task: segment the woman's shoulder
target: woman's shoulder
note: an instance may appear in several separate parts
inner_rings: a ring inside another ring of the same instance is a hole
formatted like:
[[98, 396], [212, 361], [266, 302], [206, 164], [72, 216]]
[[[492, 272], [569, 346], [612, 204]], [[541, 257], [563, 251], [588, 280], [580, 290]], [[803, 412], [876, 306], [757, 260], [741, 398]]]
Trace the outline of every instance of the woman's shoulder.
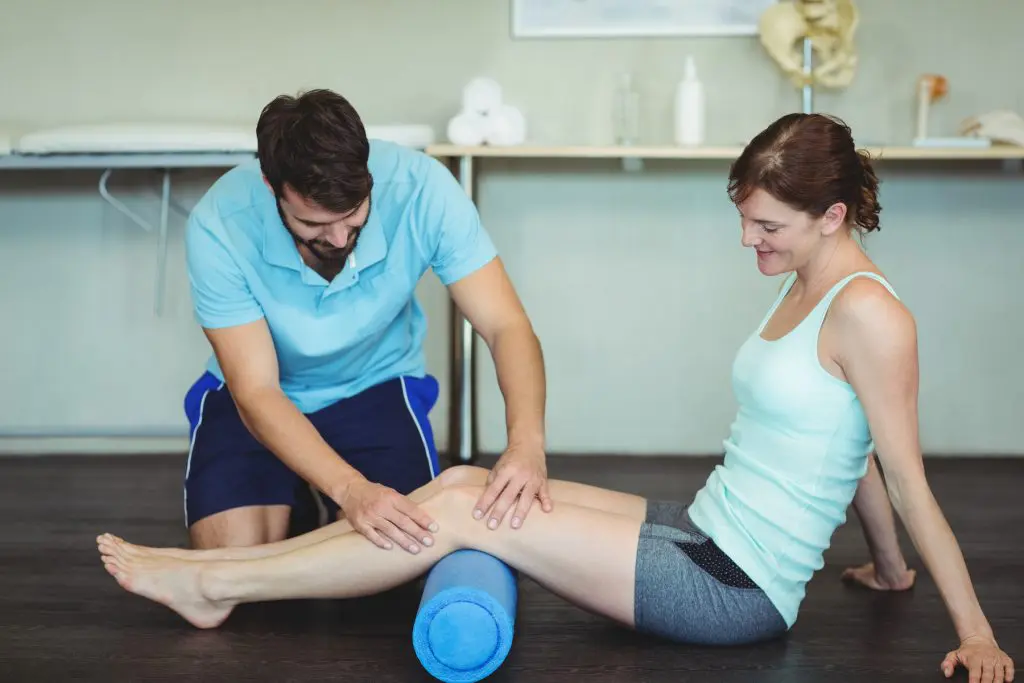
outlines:
[[843, 338], [856, 344], [902, 346], [910, 342], [916, 343], [916, 323], [910, 310], [896, 294], [894, 289], [881, 272], [868, 270], [871, 274], [859, 275], [850, 279], [837, 295], [832, 303], [829, 316]]

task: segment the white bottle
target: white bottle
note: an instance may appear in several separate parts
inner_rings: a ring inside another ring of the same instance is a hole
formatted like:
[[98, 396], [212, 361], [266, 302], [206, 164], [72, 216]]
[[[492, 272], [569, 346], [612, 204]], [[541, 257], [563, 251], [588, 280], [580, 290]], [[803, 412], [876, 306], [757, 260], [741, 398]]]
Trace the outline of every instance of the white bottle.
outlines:
[[703, 85], [697, 76], [695, 63], [692, 56], [687, 56], [684, 79], [679, 83], [675, 100], [675, 141], [678, 146], [697, 146], [703, 144], [705, 135], [705, 94]]

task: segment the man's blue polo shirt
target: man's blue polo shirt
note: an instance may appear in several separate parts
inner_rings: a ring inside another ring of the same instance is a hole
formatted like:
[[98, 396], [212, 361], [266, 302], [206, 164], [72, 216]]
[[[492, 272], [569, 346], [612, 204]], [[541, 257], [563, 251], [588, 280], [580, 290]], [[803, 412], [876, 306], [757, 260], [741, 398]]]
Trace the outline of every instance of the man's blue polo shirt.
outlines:
[[[425, 360], [422, 345], [428, 323], [413, 291], [428, 268], [447, 286], [494, 260], [497, 251], [480, 221], [477, 210], [448, 169], [424, 153], [389, 142], [372, 140], [368, 167], [374, 178], [370, 217], [347, 264], [331, 283], [303, 263], [294, 241], [281, 222], [272, 193], [265, 184], [257, 161], [247, 162], [229, 171], [210, 188], [191, 214], [186, 230], [187, 265], [196, 320], [205, 328], [225, 328], [265, 318], [276, 348], [282, 390], [307, 414], [399, 375], [424, 376]], [[206, 369], [224, 380], [215, 356], [211, 358]]]

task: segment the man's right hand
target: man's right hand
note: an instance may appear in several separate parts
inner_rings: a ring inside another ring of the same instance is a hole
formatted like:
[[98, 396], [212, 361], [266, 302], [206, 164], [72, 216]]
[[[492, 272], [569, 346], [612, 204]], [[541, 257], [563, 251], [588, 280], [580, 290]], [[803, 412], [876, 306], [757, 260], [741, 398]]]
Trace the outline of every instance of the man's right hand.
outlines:
[[391, 549], [395, 543], [412, 553], [418, 553], [422, 544], [428, 546], [433, 545], [433, 538], [430, 532], [436, 532], [438, 527], [435, 521], [407, 497], [390, 488], [363, 479], [347, 483], [333, 498], [338, 504], [355, 530], [383, 549]]

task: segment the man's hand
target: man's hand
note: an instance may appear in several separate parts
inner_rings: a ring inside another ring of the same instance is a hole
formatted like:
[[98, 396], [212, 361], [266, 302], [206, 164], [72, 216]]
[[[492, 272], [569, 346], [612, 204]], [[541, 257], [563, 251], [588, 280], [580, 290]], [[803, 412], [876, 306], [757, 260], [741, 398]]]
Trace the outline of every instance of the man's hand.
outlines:
[[910, 589], [914, 583], [917, 571], [905, 567], [894, 570], [884, 570], [877, 567], [873, 562], [860, 566], [846, 569], [841, 576], [843, 581], [859, 584], [872, 590], [885, 591], [902, 591]]
[[473, 514], [476, 519], [480, 519], [489, 511], [488, 528], [495, 529], [501, 524], [509, 509], [516, 503], [511, 523], [512, 528], [520, 528], [536, 498], [540, 499], [544, 512], [550, 512], [553, 506], [548, 490], [547, 473], [543, 449], [534, 447], [512, 446], [501, 456], [488, 476], [487, 487], [476, 504]]
[[419, 553], [419, 543], [428, 546], [433, 545], [433, 538], [429, 532], [436, 532], [439, 528], [433, 519], [405, 496], [392, 489], [361, 478], [348, 484], [336, 495], [332, 495], [355, 530], [383, 549], [391, 549], [395, 543], [412, 553]]

